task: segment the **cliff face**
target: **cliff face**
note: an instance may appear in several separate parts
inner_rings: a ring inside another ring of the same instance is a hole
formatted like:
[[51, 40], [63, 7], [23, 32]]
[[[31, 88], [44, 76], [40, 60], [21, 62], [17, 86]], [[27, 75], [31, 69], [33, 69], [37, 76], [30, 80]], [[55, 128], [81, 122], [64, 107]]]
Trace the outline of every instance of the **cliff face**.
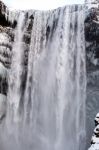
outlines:
[[87, 92], [86, 109], [86, 118], [87, 136], [87, 149], [90, 142], [90, 137], [91, 137], [93, 133], [92, 129], [94, 128], [94, 122], [92, 122], [92, 121], [94, 117], [97, 113], [99, 110], [99, 2], [98, 0], [94, 1], [96, 0], [90, 1], [86, 1], [86, 11], [85, 26], [85, 30], [86, 48], [86, 59], [87, 77]]
[[8, 20], [6, 14], [7, 8], [0, 0], [0, 120], [1, 120], [5, 117], [6, 111], [6, 96], [8, 87], [7, 83], [8, 84], [7, 80], [8, 76], [8, 69], [10, 68], [11, 60], [11, 54], [12, 44], [13, 40], [12, 33], [13, 30], [11, 26], [11, 22], [9, 21]]

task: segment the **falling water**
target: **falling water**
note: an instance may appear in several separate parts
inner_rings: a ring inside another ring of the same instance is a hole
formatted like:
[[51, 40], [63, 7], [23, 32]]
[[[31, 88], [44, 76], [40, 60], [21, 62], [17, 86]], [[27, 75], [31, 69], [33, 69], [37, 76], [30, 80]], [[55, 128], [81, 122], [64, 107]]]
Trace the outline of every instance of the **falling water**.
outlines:
[[[22, 14], [19, 14], [18, 23], [17, 30], [16, 28], [15, 35], [15, 40], [13, 46], [13, 52], [12, 50], [13, 55], [12, 60], [11, 69], [9, 73], [9, 84], [8, 99], [9, 103], [8, 104], [8, 113], [10, 113], [9, 115], [11, 120], [13, 121], [17, 121], [18, 117], [19, 113], [18, 115], [18, 110], [20, 102], [21, 88], [20, 90], [21, 84], [20, 80], [21, 82], [22, 70], [22, 65], [23, 53], [24, 55], [23, 50], [23, 39], [24, 31], [23, 27], [24, 21], [25, 16], [24, 13], [20, 13]], [[13, 96], [13, 100], [12, 98]]]
[[[84, 31], [84, 13], [83, 6], [79, 6], [68, 6], [51, 11], [44, 12], [42, 11], [37, 11], [33, 12], [34, 17], [31, 36], [31, 40], [29, 48], [27, 69], [26, 70], [26, 74], [24, 74], [24, 65], [23, 61], [24, 55], [24, 47], [22, 46], [25, 29], [25, 25], [24, 21], [25, 17], [24, 13], [19, 16], [17, 27], [15, 33], [15, 40], [13, 50], [12, 62], [9, 80], [8, 101], [7, 117], [6, 121], [6, 125], [8, 129], [8, 133], [7, 137], [9, 137], [10, 141], [7, 147], [8, 150], [13, 148], [19, 150], [85, 150], [85, 114], [86, 82], [85, 50]], [[25, 85], [22, 89], [22, 80], [26, 76]], [[9, 127], [11, 129], [9, 132]]]

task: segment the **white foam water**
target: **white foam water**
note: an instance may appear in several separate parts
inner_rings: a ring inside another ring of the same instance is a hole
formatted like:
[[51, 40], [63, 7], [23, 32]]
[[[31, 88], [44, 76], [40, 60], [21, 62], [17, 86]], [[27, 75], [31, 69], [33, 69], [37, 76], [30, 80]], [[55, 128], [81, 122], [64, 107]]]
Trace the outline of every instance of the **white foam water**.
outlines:
[[84, 10], [83, 6], [79, 5], [80, 6], [75, 5], [73, 6], [68, 6], [51, 11], [44, 12], [42, 11], [35, 11], [31, 36], [31, 41], [29, 50], [27, 70], [27, 76], [25, 81], [25, 85], [24, 89], [21, 89], [22, 76], [23, 66], [22, 62], [24, 57], [24, 49], [22, 45], [24, 33], [24, 15], [20, 15], [18, 22], [17, 27], [15, 34], [15, 40], [13, 48], [13, 53], [12, 62], [9, 80], [8, 101], [7, 117], [6, 121], [6, 125], [8, 129], [8, 133], [6, 139], [7, 150], [14, 148], [18, 150], [79, 150], [85, 150], [85, 139], [86, 135], [85, 128], [85, 110], [86, 88], [86, 69], [85, 52], [84, 29]]

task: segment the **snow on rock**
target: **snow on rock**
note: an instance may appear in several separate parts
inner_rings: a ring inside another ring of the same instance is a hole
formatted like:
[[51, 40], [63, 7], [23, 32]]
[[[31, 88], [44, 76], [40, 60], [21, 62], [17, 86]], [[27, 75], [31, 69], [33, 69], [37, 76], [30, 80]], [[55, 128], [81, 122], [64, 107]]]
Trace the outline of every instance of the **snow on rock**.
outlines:
[[20, 11], [13, 11], [11, 10], [0, 0], [0, 23], [5, 26], [9, 26], [9, 25], [13, 27], [15, 27], [15, 25], [17, 21]]
[[[94, 69], [96, 66], [96, 69], [98, 65], [99, 67], [99, 0], [86, 0], [85, 2], [86, 10], [85, 25], [85, 35], [86, 43], [87, 59], [87, 65], [90, 65], [92, 67], [93, 65]], [[90, 6], [92, 7], [89, 7]]]
[[8, 37], [6, 33], [4, 32], [5, 33], [0, 33], [0, 43], [1, 43], [5, 42], [3, 41], [8, 42]]
[[89, 9], [94, 8], [99, 8], [99, 0], [85, 0], [86, 7]]
[[99, 143], [99, 136], [98, 138], [94, 133], [93, 137], [92, 135], [91, 144]]
[[[99, 125], [99, 113], [98, 113], [95, 118], [95, 125]], [[99, 126], [96, 127], [99, 128]]]
[[87, 150], [99, 150], [99, 114], [98, 112], [95, 118], [95, 126], [97, 127], [95, 127], [93, 135], [91, 141], [91, 147]]
[[96, 144], [92, 144], [90, 148], [87, 150], [99, 150], [99, 144], [97, 142]]
[[11, 32], [11, 29], [9, 28], [4, 27], [0, 26], [0, 62], [2, 62], [2, 63], [5, 67], [9, 68], [11, 63], [11, 55], [12, 43], [13, 37], [12, 39], [13, 35], [9, 32]]
[[8, 98], [6, 98], [8, 87], [8, 80], [7, 82], [8, 76], [8, 72], [10, 67], [12, 54], [12, 47], [14, 39], [14, 29], [16, 24], [17, 26], [17, 22], [15, 22], [15, 17], [16, 13], [15, 15], [12, 11], [9, 11], [8, 9], [2, 1], [0, 1], [0, 124], [2, 120], [5, 117], [6, 113], [6, 101], [7, 103], [6, 99]]

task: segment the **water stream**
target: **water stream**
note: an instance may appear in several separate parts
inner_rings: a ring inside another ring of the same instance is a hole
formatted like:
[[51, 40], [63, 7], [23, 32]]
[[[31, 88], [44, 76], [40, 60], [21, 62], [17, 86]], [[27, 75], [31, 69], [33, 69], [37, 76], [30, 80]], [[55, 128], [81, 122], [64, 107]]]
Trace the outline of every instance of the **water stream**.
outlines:
[[[24, 56], [24, 35], [26, 30], [25, 17], [24, 13], [20, 14], [19, 17], [17, 27], [15, 33], [15, 39], [12, 50], [13, 54], [12, 59], [12, 63], [9, 75], [9, 86], [7, 99], [8, 99], [7, 115], [5, 123], [5, 128], [7, 128], [6, 143], [4, 150], [68, 150], [85, 150], [85, 139], [86, 135], [85, 126], [85, 110], [86, 88], [86, 70], [85, 51], [84, 28], [84, 11], [83, 6], [77, 5], [68, 6], [51, 11], [44, 12], [42, 11], [37, 11], [33, 12], [34, 17], [32, 29], [31, 34], [31, 41], [29, 46], [28, 61], [26, 72], [26, 75], [24, 72], [24, 62], [23, 64]], [[24, 86], [22, 81], [25, 77]]]

